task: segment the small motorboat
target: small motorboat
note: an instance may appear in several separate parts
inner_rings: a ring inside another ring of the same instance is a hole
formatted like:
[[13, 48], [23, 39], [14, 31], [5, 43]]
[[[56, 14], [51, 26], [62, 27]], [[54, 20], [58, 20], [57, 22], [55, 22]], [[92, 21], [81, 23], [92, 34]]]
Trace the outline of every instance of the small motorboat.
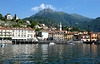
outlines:
[[55, 43], [54, 42], [50, 42], [49, 45], [54, 45]]
[[76, 45], [72, 42], [69, 42], [70, 45]]

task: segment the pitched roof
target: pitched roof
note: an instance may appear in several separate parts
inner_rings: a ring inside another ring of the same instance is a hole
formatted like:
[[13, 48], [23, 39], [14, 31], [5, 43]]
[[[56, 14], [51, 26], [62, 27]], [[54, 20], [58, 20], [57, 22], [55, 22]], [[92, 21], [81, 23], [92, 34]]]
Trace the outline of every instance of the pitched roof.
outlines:
[[8, 30], [6, 29], [13, 30], [33, 30], [35, 29], [24, 27], [18, 27], [12, 28], [6, 27], [8, 28], [4, 27], [0, 27], [0, 29]]

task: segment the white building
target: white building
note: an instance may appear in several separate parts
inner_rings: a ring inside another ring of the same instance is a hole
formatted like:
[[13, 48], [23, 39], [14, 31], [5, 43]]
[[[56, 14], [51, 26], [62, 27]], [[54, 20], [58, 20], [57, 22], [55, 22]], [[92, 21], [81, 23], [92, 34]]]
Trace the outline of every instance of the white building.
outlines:
[[43, 28], [41, 27], [38, 25], [37, 26], [36, 24], [35, 29], [39, 28]]
[[8, 13], [7, 16], [7, 20], [12, 20], [13, 16], [12, 18], [11, 14]]
[[45, 24], [38, 24], [41, 26], [45, 26]]
[[90, 35], [85, 35], [87, 34], [83, 35], [79, 35], [79, 38], [78, 39], [82, 41], [90, 41]]
[[49, 35], [50, 34], [46, 31], [42, 31], [38, 33], [38, 36], [40, 36], [42, 40], [47, 40]]
[[25, 21], [29, 24], [31, 24], [30, 21]]
[[16, 21], [17, 20], [20, 18], [16, 17]]
[[12, 40], [16, 40], [27, 41], [33, 41], [34, 40], [34, 36], [35, 34], [34, 29], [30, 28], [12, 28], [12, 32], [13, 32], [12, 36]]
[[0, 27], [0, 37], [3, 38], [8, 37], [12, 37], [12, 32], [11, 28]]

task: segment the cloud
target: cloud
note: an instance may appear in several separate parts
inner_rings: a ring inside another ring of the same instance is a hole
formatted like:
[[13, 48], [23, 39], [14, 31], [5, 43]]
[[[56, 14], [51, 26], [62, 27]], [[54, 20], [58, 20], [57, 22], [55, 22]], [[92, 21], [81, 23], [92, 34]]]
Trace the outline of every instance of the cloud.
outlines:
[[40, 6], [32, 7], [32, 10], [35, 11], [36, 11], [47, 8], [54, 9], [52, 10], [57, 9], [51, 5], [46, 5], [42, 3]]

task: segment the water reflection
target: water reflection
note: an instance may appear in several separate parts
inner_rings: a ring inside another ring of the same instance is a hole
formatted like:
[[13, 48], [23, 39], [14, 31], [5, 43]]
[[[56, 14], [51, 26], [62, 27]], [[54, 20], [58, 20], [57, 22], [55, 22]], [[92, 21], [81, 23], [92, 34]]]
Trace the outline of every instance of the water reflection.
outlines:
[[49, 44], [24, 44], [20, 45], [22, 44], [17, 45], [7, 44], [5, 47], [5, 48], [0, 47], [0, 64], [8, 64], [6, 63], [11, 64], [9, 63], [14, 64], [29, 63], [41, 63], [39, 64], [44, 63], [42, 64], [47, 63], [53, 64], [51, 63], [58, 64], [67, 64], [65, 63], [69, 64], [67, 63], [72, 64], [99, 64], [100, 62], [100, 45], [86, 44], [77, 44], [73, 45], [63, 44], [58, 44], [50, 46], [49, 45]]

